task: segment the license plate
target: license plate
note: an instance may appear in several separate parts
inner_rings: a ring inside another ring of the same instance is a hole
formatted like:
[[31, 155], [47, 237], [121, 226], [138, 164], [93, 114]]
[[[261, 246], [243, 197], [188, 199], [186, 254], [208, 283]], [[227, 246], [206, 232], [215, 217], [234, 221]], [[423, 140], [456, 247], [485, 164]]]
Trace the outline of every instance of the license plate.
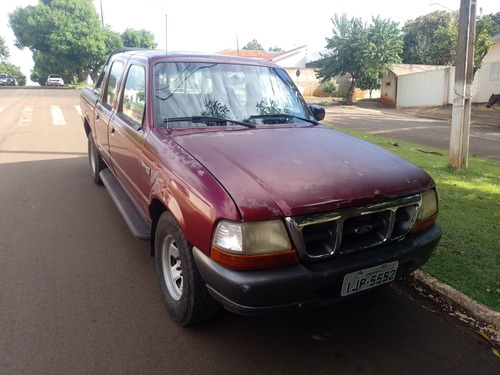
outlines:
[[388, 283], [395, 280], [399, 262], [395, 261], [393, 262], [370, 268], [361, 270], [345, 275], [343, 282], [341, 293], [341, 296], [345, 296], [366, 290], [376, 286]]

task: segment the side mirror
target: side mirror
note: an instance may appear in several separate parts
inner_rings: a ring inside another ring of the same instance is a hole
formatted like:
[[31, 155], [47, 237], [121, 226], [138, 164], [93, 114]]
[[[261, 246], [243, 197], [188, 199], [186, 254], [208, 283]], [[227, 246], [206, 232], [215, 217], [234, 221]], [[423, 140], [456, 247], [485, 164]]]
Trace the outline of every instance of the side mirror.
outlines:
[[325, 108], [319, 105], [310, 105], [309, 108], [317, 121], [322, 121], [325, 117]]

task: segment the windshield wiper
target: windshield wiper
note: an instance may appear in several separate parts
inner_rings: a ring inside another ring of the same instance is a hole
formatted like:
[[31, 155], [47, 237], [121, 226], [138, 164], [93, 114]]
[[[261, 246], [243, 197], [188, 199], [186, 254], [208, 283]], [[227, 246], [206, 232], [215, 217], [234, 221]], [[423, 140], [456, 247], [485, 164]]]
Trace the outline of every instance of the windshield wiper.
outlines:
[[180, 122], [184, 121], [194, 123], [203, 123], [208, 126], [227, 126], [228, 123], [244, 126], [249, 128], [253, 128], [257, 127], [254, 124], [230, 119], [214, 117], [206, 116], [193, 116], [189, 117], [183, 117], [167, 118], [162, 121], [166, 124], [170, 122]]
[[301, 120], [310, 123], [314, 125], [318, 125], [317, 121], [289, 114], [267, 114], [265, 115], [253, 115], [248, 118], [248, 120], [261, 119], [264, 124], [273, 124], [292, 123], [294, 119]]

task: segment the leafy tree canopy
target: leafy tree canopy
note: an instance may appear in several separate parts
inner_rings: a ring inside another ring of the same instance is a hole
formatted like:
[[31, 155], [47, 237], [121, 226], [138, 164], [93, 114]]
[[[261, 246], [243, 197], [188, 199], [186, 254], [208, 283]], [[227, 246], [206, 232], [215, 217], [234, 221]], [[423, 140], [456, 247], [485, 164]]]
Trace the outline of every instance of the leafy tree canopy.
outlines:
[[154, 40], [154, 35], [148, 31], [143, 29], [139, 30], [136, 30], [129, 28], [123, 32], [121, 36], [123, 40], [124, 47], [129, 47], [146, 48], [153, 49], [157, 47], [157, 43]]
[[[446, 36], [458, 32], [458, 24], [455, 12], [441, 11], [436, 11], [406, 22], [402, 29], [404, 36], [403, 40], [404, 44], [402, 56], [403, 63], [416, 64], [423, 64], [446, 65], [446, 62], [454, 58], [453, 54], [456, 53], [456, 40], [446, 40]], [[440, 51], [440, 47], [447, 42], [453, 45], [444, 45], [444, 49], [441, 50], [441, 57], [436, 56]], [[448, 56], [448, 59], [442, 55]]]
[[33, 53], [33, 58], [35, 62], [31, 77], [32, 81], [44, 84], [48, 74], [55, 73], [60, 74], [66, 82], [71, 82], [75, 83], [85, 81], [89, 74], [95, 81], [101, 67], [108, 53], [117, 48], [125, 46], [123, 37], [127, 38], [127, 43], [138, 43], [140, 47], [156, 48], [153, 35], [145, 30], [136, 31], [129, 29], [121, 35], [101, 26], [99, 17], [94, 7], [93, 0], [40, 0], [38, 5], [19, 8], [9, 15], [9, 23], [17, 40], [15, 44], [19, 48], [28, 47]]
[[478, 24], [482, 21], [489, 18], [489, 22], [486, 28], [488, 32], [492, 37], [500, 34], [500, 12], [496, 12], [498, 13], [486, 15], [482, 17], [481, 16], [477, 22]]
[[[263, 51], [264, 49], [262, 45], [255, 39], [251, 40], [253, 41], [247, 43], [242, 49], [245, 50], [256, 50]], [[281, 48], [277, 46], [276, 46], [268, 48], [268, 51], [273, 52], [283, 52], [285, 51]]]
[[381, 82], [381, 78], [379, 73], [374, 71], [370, 72], [366, 73], [368, 74], [363, 74], [358, 83], [357, 87], [362, 90], [368, 90], [370, 93], [370, 98], [372, 95], [373, 90], [377, 90], [380, 89]]
[[9, 63], [10, 52], [8, 48], [5, 44], [5, 39], [2, 37], [0, 37], [0, 74], [9, 74], [14, 76], [19, 85], [24, 86], [26, 83], [26, 77], [21, 71], [19, 67]]
[[277, 46], [273, 47], [271, 47], [267, 50], [269, 51], [274, 52], [286, 52], [283, 49]]
[[[404, 45], [402, 57], [403, 62], [408, 64], [455, 65], [457, 52], [458, 28], [458, 12], [436, 11], [417, 18], [417, 19], [406, 22], [403, 28], [404, 38]], [[475, 48], [474, 55], [474, 72], [478, 70], [482, 65], [482, 60], [491, 46], [491, 38], [494, 34], [495, 30], [494, 15], [489, 15], [477, 18], [476, 23]], [[495, 18], [500, 21], [500, 17]]]
[[253, 41], [247, 43], [242, 49], [245, 50], [264, 50], [264, 49], [260, 43], [255, 39], [251, 40]]
[[5, 62], [0, 62], [0, 74], [9, 74], [13, 76], [16, 80], [19, 86], [25, 86], [26, 84], [26, 77], [21, 71], [19, 67], [9, 63]]
[[102, 61], [105, 54], [105, 34], [91, 0], [43, 0], [36, 6], [31, 6], [16, 9], [9, 17], [9, 22], [17, 39], [16, 43], [17, 47], [27, 47], [32, 51], [35, 65], [31, 79], [43, 85], [49, 73], [59, 73], [66, 81], [73, 82], [83, 81], [98, 61]]
[[0, 36], [0, 62], [5, 62], [9, 59], [10, 55], [8, 47], [5, 44], [5, 40], [4, 38]]
[[330, 51], [318, 61], [317, 75], [323, 83], [336, 76], [349, 74], [351, 78], [351, 84], [347, 98], [346, 104], [352, 104], [354, 92], [360, 80], [367, 77], [377, 77], [392, 64], [400, 62], [400, 55], [402, 51], [403, 43], [402, 35], [396, 23], [390, 20], [384, 20], [378, 17], [372, 19], [372, 25], [364, 24], [360, 18], [348, 19], [346, 15], [339, 16], [336, 14], [332, 19], [333, 27], [333, 36], [327, 39], [326, 48]]

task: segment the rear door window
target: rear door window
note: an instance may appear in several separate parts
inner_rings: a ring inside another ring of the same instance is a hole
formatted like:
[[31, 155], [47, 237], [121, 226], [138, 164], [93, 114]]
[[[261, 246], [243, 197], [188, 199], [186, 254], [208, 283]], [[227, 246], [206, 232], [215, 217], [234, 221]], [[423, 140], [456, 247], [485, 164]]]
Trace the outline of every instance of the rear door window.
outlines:
[[128, 72], [125, 83], [121, 113], [130, 121], [139, 126], [142, 126], [143, 117], [145, 108], [145, 67], [138, 65], [131, 65]]
[[106, 95], [104, 96], [105, 102], [110, 108], [115, 107], [117, 100], [118, 89], [119, 79], [121, 76], [123, 69], [123, 62], [119, 61], [115, 61], [112, 65], [108, 82], [106, 90]]

